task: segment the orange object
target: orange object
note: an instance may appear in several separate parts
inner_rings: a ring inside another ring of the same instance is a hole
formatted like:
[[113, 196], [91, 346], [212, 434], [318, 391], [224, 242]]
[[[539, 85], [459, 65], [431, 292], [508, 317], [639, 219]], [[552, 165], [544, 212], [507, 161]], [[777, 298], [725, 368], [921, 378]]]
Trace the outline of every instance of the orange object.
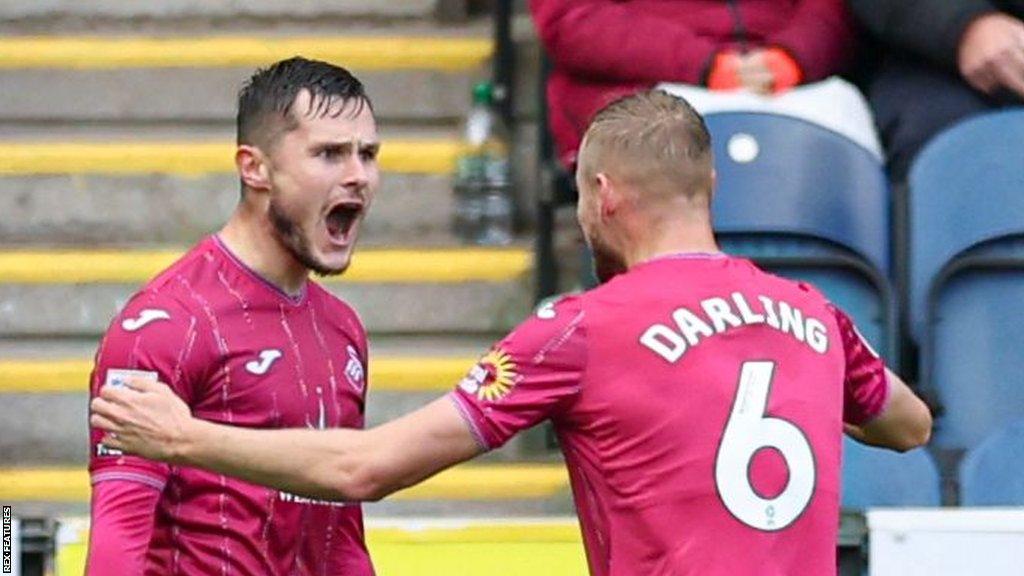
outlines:
[[740, 61], [739, 54], [734, 51], [718, 52], [713, 59], [707, 77], [707, 87], [711, 90], [735, 90], [741, 87], [738, 71], [738, 66]]
[[780, 48], [775, 47], [771, 48], [767, 48], [764, 52], [765, 65], [770, 69], [774, 77], [773, 92], [777, 93], [785, 91], [800, 84], [803, 79], [803, 72], [799, 65], [788, 52]]

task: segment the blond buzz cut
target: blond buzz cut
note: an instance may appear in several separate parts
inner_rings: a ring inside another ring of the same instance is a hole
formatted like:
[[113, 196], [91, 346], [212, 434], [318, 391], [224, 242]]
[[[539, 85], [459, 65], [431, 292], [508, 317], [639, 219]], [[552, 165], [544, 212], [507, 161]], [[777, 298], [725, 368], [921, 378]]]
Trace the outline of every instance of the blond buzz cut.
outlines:
[[585, 181], [591, 180], [601, 173], [636, 190], [646, 198], [684, 196], [691, 200], [705, 200], [709, 205], [713, 183], [713, 162], [710, 136], [703, 119], [685, 100], [660, 90], [649, 90], [615, 100], [600, 110], [593, 118], [584, 136], [578, 159], [578, 170]]

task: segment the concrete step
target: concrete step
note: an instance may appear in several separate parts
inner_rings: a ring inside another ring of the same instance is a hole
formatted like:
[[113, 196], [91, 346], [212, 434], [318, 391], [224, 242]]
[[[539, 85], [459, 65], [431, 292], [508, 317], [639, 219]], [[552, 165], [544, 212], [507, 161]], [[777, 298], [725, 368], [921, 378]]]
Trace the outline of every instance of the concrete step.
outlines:
[[[26, 393], [12, 392], [0, 393], [2, 419], [0, 423], [0, 461], [6, 466], [85, 466], [88, 460], [88, 394], [83, 390], [76, 392]], [[375, 374], [371, 363], [371, 386], [367, 398], [367, 426], [377, 426], [413, 411], [442, 396], [452, 389], [465, 370], [454, 381], [432, 381], [423, 389], [398, 389], [376, 385], [379, 373]], [[545, 442], [546, 430], [541, 426], [518, 435], [501, 448], [480, 457], [482, 461], [496, 463], [518, 462], [524, 459], [547, 458], [551, 452]], [[78, 388], [84, 388], [88, 380], [77, 381]], [[5, 481], [0, 474], [0, 485]], [[472, 362], [465, 364], [467, 371]], [[0, 500], [3, 491], [0, 487]]]
[[[505, 331], [521, 320], [530, 309], [531, 251], [521, 247], [502, 249], [364, 249], [357, 252], [350, 270], [340, 278], [327, 280], [323, 285], [358, 309], [370, 332], [401, 334], [447, 333], [486, 334]], [[0, 252], [0, 336], [11, 338], [42, 337], [88, 337], [101, 335], [114, 314], [138, 287], [173, 261], [181, 250], [61, 251], [25, 251]]]
[[[485, 574], [494, 572], [494, 566], [501, 566], [502, 576], [532, 576], [539, 574], [583, 575], [588, 573], [577, 519], [567, 516], [486, 519], [474, 518], [374, 518], [367, 519], [367, 542], [376, 568], [380, 573], [398, 576], [428, 574]], [[68, 527], [60, 554], [59, 573], [77, 574], [83, 571], [88, 536], [87, 519], [61, 521]]]
[[418, 35], [416, 30], [397, 29], [375, 34], [317, 37], [278, 35], [173, 37], [169, 38], [115, 37], [7, 37], [0, 41], [0, 124], [48, 121], [129, 122], [134, 121], [176, 123], [227, 122], [235, 117], [238, 90], [255, 68], [296, 54], [335, 62], [352, 70], [364, 83], [383, 122], [452, 122], [464, 117], [469, 108], [472, 82], [488, 77], [488, 63], [494, 47], [486, 33], [481, 37]]
[[[566, 515], [490, 518], [448, 516], [444, 518], [429, 516], [418, 518], [378, 517], [371, 511], [375, 504], [364, 507], [367, 512], [366, 531], [367, 543], [378, 573], [394, 576], [409, 576], [427, 574], [490, 574], [499, 565], [503, 576], [534, 576], [538, 574], [586, 575], [587, 568], [578, 522], [575, 517]], [[62, 518], [58, 550], [58, 574], [79, 574], [83, 573], [88, 539], [88, 518]]]
[[[87, 460], [88, 382], [96, 346], [96, 339], [46, 340], [48, 339], [0, 341], [0, 453], [0, 462], [38, 466], [84, 464]], [[375, 426], [415, 410], [450, 391], [499, 335], [486, 334], [474, 338], [431, 335], [416, 337], [371, 337], [367, 424]], [[545, 430], [537, 429], [520, 435], [504, 447], [485, 456], [485, 460], [506, 462], [546, 455]]]
[[[493, 342], [503, 336], [503, 332], [471, 334], [444, 334], [396, 335], [370, 331], [369, 336], [369, 349], [371, 360], [389, 360], [395, 358], [417, 357], [425, 360], [474, 359], [480, 357]], [[98, 338], [0, 338], [0, 365], [10, 368], [12, 362], [39, 362], [73, 360], [91, 362], [97, 346]], [[0, 373], [5, 375], [1, 379], [9, 382], [14, 372], [4, 368]], [[443, 374], [434, 367], [429, 374]], [[35, 372], [32, 377], [42, 376], [42, 372]], [[79, 371], [64, 374], [84, 374]], [[6, 390], [0, 384], [0, 393]], [[65, 391], [51, 388], [48, 391]], [[5, 391], [17, 391], [12, 388]]]
[[[469, 354], [456, 356], [390, 355], [376, 355], [371, 351], [370, 367], [371, 387], [374, 392], [420, 392], [441, 394], [453, 388], [479, 357]], [[77, 357], [58, 357], [0, 358], [0, 394], [45, 395], [67, 393], [80, 393], [85, 391], [93, 363], [91, 356], [82, 355]], [[482, 337], [479, 352], [483, 352], [487, 345], [487, 339]]]
[[[232, 158], [234, 147], [227, 138], [213, 139], [208, 134], [223, 134], [220, 130], [187, 130], [190, 139], [163, 139], [166, 131], [149, 129], [144, 137], [126, 138], [119, 131], [100, 131], [99, 138], [88, 140], [77, 138], [0, 140], [0, 241], [9, 244], [56, 244], [119, 245], [164, 243], [189, 244], [222, 225], [239, 200], [239, 185]], [[451, 231], [453, 204], [450, 175], [462, 145], [448, 130], [421, 130], [387, 135], [381, 154], [382, 183], [362, 231], [365, 244], [457, 245]]]
[[55, 30], [139, 30], [196, 29], [219, 30], [258, 25], [277, 28], [288, 26], [316, 25], [337, 27], [362, 21], [382, 23], [464, 17], [468, 11], [466, 0], [344, 0], [329, 2], [317, 0], [206, 0], [199, 2], [184, 2], [173, 0], [158, 0], [143, 2], [116, 0], [94, 0], [87, 2], [72, 0], [6, 0], [0, 19], [0, 28], [5, 32], [51, 32]]
[[[174, 174], [52, 174], [0, 176], [0, 242], [8, 246], [21, 245], [131, 246], [162, 244], [188, 245], [221, 227], [239, 201], [238, 176], [228, 172], [193, 176]], [[360, 246], [390, 245], [453, 246], [460, 242], [452, 233], [451, 221], [454, 207], [450, 176], [439, 173], [406, 173], [390, 172], [383, 175], [381, 185], [360, 232]]]
[[[568, 493], [569, 483], [564, 464], [558, 462], [539, 463], [469, 464], [461, 465], [442, 472], [421, 484], [391, 495], [388, 499], [396, 502], [433, 500], [442, 501], [473, 501], [496, 502], [523, 500], [540, 500], [563, 497]], [[0, 502], [48, 502], [87, 503], [90, 492], [88, 472], [84, 467], [14, 468], [0, 468]]]
[[[0, 177], [64, 174], [118, 174], [122, 175], [159, 174], [197, 177], [201, 175], [235, 173], [234, 157], [235, 145], [229, 140], [184, 139], [176, 140], [155, 140], [151, 137], [137, 136], [133, 139], [116, 141], [27, 139], [19, 140], [0, 140]], [[409, 174], [449, 174], [454, 168], [456, 158], [464, 149], [462, 143], [452, 136], [403, 138], [399, 136], [387, 139], [381, 149], [379, 164], [382, 171]]]

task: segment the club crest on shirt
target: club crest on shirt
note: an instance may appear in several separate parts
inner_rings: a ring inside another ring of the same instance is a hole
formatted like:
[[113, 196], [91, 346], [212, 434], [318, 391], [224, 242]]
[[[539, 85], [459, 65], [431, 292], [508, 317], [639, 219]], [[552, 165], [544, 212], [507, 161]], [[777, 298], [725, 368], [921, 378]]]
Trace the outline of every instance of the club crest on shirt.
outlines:
[[362, 393], [365, 387], [365, 371], [356, 349], [350, 345], [346, 348], [348, 357], [344, 373], [349, 383], [357, 392]]
[[510, 355], [500, 348], [496, 348], [487, 353], [459, 384], [460, 388], [466, 392], [474, 395], [480, 400], [492, 402], [499, 400], [508, 395], [516, 383], [517, 375], [517, 367]]

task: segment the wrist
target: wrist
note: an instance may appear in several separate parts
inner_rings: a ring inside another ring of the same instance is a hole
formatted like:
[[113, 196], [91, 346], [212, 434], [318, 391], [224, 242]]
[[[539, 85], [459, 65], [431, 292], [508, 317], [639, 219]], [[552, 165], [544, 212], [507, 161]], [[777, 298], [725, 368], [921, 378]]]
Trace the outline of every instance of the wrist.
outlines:
[[204, 439], [211, 433], [211, 424], [191, 416], [182, 423], [177, 435], [171, 439], [167, 448], [167, 463], [179, 465], [194, 465], [199, 455], [199, 451], [205, 443]]

